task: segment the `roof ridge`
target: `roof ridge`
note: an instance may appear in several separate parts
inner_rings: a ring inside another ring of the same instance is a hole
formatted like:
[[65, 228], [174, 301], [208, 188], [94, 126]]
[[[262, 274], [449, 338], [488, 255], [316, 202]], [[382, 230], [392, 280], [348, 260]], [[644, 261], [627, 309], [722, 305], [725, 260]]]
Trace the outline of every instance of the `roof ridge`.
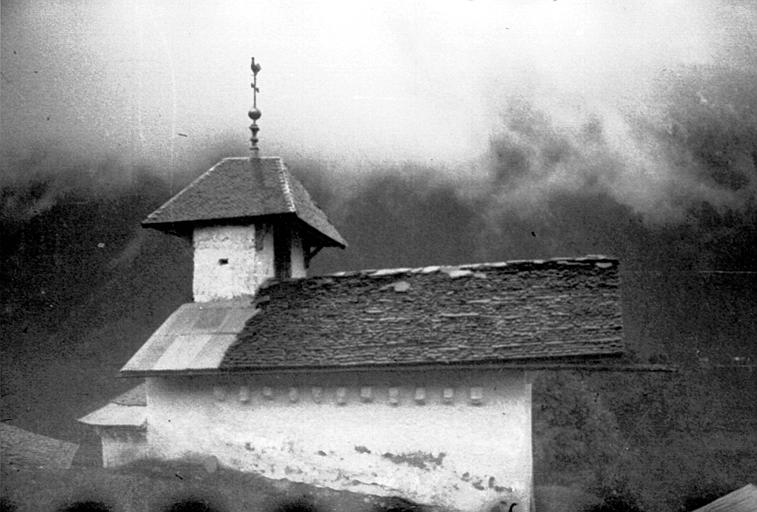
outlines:
[[224, 158], [209, 169], [190, 182], [187, 186], [174, 195], [157, 209], [150, 213], [142, 223], [149, 223], [153, 219], [160, 216], [164, 211], [168, 207], [186, 193], [194, 188], [216, 170], [223, 162], [233, 158]]
[[296, 212], [293, 195], [292, 196], [291, 186], [289, 182], [288, 171], [285, 164], [280, 158], [278, 161], [279, 165], [279, 176], [284, 194], [288, 207], [291, 212]]
[[602, 263], [618, 264], [619, 260], [614, 257], [602, 255], [585, 255], [587, 256], [557, 257], [545, 259], [519, 259], [494, 262], [465, 263], [461, 264], [438, 264], [419, 267], [392, 267], [343, 271], [317, 276], [310, 276], [306, 279], [314, 279], [328, 277], [351, 277], [360, 275], [377, 277], [398, 274], [407, 274], [430, 273], [457, 269], [462, 270], [482, 270], [503, 268], [529, 264], [536, 265], [555, 263], [559, 264]]

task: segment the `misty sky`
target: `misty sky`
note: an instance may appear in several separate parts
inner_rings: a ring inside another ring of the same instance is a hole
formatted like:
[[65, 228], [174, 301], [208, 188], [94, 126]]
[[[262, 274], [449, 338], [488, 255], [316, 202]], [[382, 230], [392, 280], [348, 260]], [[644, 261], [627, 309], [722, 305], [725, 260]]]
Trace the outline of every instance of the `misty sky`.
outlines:
[[690, 200], [738, 210], [754, 200], [757, 180], [750, 142], [728, 149], [728, 170], [738, 176], [724, 184], [703, 170], [696, 137], [677, 138], [680, 124], [747, 124], [734, 138], [747, 139], [754, 134], [757, 97], [751, 78], [757, 73], [757, 7], [751, 2], [670, 0], [646, 1], [496, 0], [343, 2], [245, 1], [16, 1], [2, 3], [2, 145], [5, 164], [39, 149], [85, 158], [112, 158], [127, 164], [148, 164], [163, 176], [195, 170], [197, 161], [210, 153], [245, 154], [248, 136], [246, 112], [251, 103], [249, 59], [253, 54], [264, 67], [260, 75], [261, 152], [324, 162], [334, 174], [413, 162], [459, 179], [475, 180], [494, 174], [508, 185], [499, 188], [501, 203], [535, 204], [556, 190], [571, 192], [595, 186], [650, 220], [681, 219]]

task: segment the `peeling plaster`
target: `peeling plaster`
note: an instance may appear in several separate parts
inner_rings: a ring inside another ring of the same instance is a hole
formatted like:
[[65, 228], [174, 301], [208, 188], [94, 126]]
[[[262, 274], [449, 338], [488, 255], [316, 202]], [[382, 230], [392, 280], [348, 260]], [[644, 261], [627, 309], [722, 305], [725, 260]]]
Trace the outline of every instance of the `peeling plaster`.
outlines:
[[417, 452], [394, 454], [388, 452], [381, 455], [383, 457], [397, 464], [405, 464], [423, 469], [429, 469], [429, 465], [434, 466], [441, 466], [446, 453], [440, 452], [436, 457], [429, 453], [425, 453], [420, 451], [415, 451]]
[[[451, 371], [437, 370], [420, 372], [343, 372], [337, 373], [252, 375], [241, 377], [148, 378], [148, 444], [153, 456], [168, 459], [200, 454], [217, 456], [219, 464], [277, 479], [287, 479], [336, 489], [390, 496], [402, 496], [413, 501], [463, 510], [476, 510], [500, 500], [519, 503], [525, 511], [530, 500], [531, 470], [530, 394], [522, 371]], [[213, 386], [222, 386], [235, 398], [243, 387], [249, 388], [249, 401], [214, 399]], [[475, 386], [486, 399], [479, 406], [471, 404], [469, 392]], [[425, 389], [425, 404], [420, 404], [414, 400], [418, 388]], [[371, 402], [361, 399], [367, 387], [371, 388]], [[290, 401], [290, 390], [298, 389], [298, 401]], [[457, 400], [448, 401], [449, 389]]]

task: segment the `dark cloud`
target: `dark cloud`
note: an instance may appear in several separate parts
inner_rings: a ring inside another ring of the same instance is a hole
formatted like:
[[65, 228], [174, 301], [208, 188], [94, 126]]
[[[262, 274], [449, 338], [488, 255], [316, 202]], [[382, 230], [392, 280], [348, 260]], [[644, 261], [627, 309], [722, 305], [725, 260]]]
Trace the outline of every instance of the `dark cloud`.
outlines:
[[[444, 165], [364, 163], [363, 168], [350, 172], [340, 163], [330, 164], [296, 155], [284, 156], [351, 243], [347, 252], [332, 251], [316, 259], [314, 271], [548, 257], [594, 253], [614, 254], [632, 268], [738, 269], [754, 268], [757, 243], [757, 93], [751, 85], [757, 81], [757, 72], [712, 66], [680, 68], [662, 77], [653, 114], [632, 111], [619, 117], [588, 112], [569, 123], [524, 97], [510, 97], [501, 118], [502, 130], [491, 138], [489, 154], [476, 172], [452, 172]], [[134, 194], [147, 192], [153, 204], [166, 199], [221, 158], [238, 153], [238, 144], [220, 141], [191, 166], [168, 173], [112, 157], [88, 158], [55, 148], [4, 154], [0, 209], [8, 256], [31, 220], [60, 204], [123, 204], [125, 208], [142, 208], [129, 215], [131, 242], [110, 257], [112, 269], [133, 259], [142, 242], [134, 233], [140, 218], [147, 213], [146, 202], [134, 199]], [[123, 231], [118, 219], [103, 218], [98, 233], [112, 226]], [[144, 185], [158, 179], [162, 187]]]
[[569, 128], [521, 97], [512, 100], [503, 116], [504, 133], [493, 139], [485, 172], [463, 179], [442, 170], [409, 164], [380, 169], [350, 177], [351, 186], [330, 184], [329, 171], [313, 162], [291, 162], [295, 170], [313, 190], [352, 244], [347, 253], [335, 256], [318, 268], [400, 266], [597, 253], [614, 254], [634, 268], [745, 269], [757, 267], [757, 93], [749, 84], [757, 80], [755, 73], [713, 67], [681, 69], [660, 88], [659, 102], [666, 104], [663, 116], [657, 118], [629, 115], [621, 124], [629, 140], [619, 144], [615, 127], [596, 115], [588, 115]]

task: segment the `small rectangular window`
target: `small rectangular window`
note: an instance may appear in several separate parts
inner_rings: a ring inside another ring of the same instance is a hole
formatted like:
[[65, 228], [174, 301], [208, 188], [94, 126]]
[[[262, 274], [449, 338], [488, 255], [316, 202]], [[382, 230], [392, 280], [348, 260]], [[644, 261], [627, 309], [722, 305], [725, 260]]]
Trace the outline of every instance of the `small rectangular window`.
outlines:
[[222, 266], [223, 265], [227, 265], [229, 260], [227, 259], [229, 258], [222, 258], [218, 260], [218, 264]]

